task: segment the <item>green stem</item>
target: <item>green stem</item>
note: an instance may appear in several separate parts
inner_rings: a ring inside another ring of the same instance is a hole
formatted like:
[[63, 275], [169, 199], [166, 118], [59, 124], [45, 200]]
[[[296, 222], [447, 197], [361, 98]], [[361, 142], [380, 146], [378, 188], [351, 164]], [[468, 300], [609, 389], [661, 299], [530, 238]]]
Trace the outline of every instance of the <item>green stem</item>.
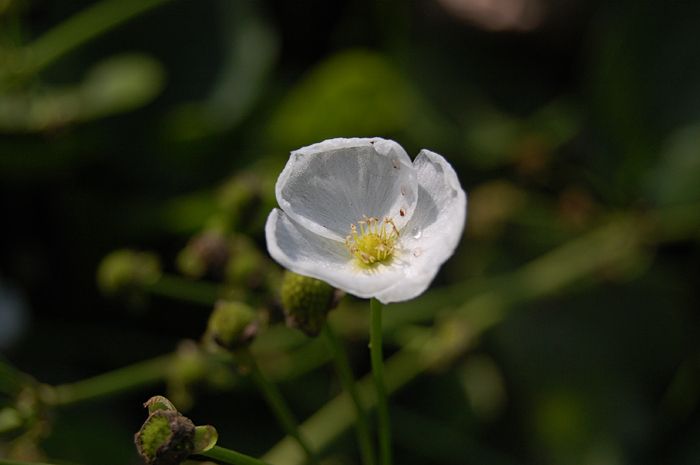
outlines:
[[68, 384], [59, 385], [53, 388], [51, 397], [47, 400], [56, 405], [67, 405], [109, 396], [150, 385], [160, 382], [166, 375], [172, 356], [168, 355], [145, 361], [90, 378]]
[[39, 72], [69, 52], [94, 38], [111, 30], [129, 20], [170, 0], [103, 0], [85, 9], [46, 32], [27, 46], [29, 57], [28, 70], [34, 73]]
[[370, 328], [370, 349], [372, 372], [377, 394], [377, 408], [378, 428], [380, 455], [380, 463], [383, 465], [392, 465], [391, 435], [390, 420], [387, 399], [387, 395], [384, 376], [383, 345], [382, 340], [382, 313], [383, 307], [381, 303], [373, 298], [370, 302], [371, 323]]
[[218, 446], [215, 446], [208, 451], [198, 454], [218, 461], [233, 465], [269, 465], [268, 463], [250, 456], [245, 455], [235, 451]]
[[[630, 257], [645, 250], [649, 239], [653, 242], [696, 236], [700, 217], [698, 208], [688, 212], [695, 215], [691, 222], [680, 210], [673, 223], [665, 222], [658, 212], [654, 212], [654, 223], [658, 229], [650, 239], [646, 220], [634, 221], [634, 216], [614, 219], [591, 231], [544, 254], [515, 271], [472, 288], [467, 285], [467, 291], [455, 290], [444, 296], [437, 306], [441, 308], [454, 307], [450, 312], [454, 318], [447, 319], [435, 327], [432, 338], [415, 338], [387, 360], [385, 377], [388, 393], [393, 393], [430, 368], [450, 363], [468, 351], [482, 333], [502, 321], [510, 307], [516, 303], [530, 302], [557, 294], [575, 283], [596, 281], [602, 276], [599, 272], [600, 268], [628, 262]], [[315, 413], [300, 426], [300, 430], [322, 451], [339, 438], [352, 424], [353, 404], [348, 393], [343, 392]], [[302, 465], [303, 457], [298, 445], [288, 436], [266, 453], [263, 459], [278, 465]], [[366, 410], [371, 412], [377, 404], [371, 378], [365, 377], [356, 384]], [[416, 298], [415, 304], [396, 304], [410, 311], [417, 305], [426, 306], [426, 302]], [[419, 320], [425, 314], [416, 310]]]
[[282, 427], [288, 435], [292, 437], [304, 451], [309, 461], [313, 463], [317, 463], [317, 458], [311, 447], [305, 437], [300, 433], [297, 422], [291, 410], [276, 385], [270, 382], [269, 380], [260, 369], [255, 359], [248, 349], [243, 354], [246, 360], [245, 361], [250, 369], [250, 375], [253, 381], [260, 390], [273, 413]]
[[331, 326], [329, 321], [324, 327], [323, 332], [332, 354], [337, 373], [345, 391], [349, 394], [353, 402], [355, 409], [357, 435], [362, 461], [366, 465], [374, 465], [375, 461], [374, 449], [370, 435], [370, 429], [367, 415], [359, 394], [348, 358], [347, 353], [342, 343]]
[[[355, 406], [348, 392], [342, 392], [309, 418], [300, 428], [303, 434], [312, 439], [319, 449], [324, 448], [338, 439], [341, 434], [353, 425]], [[412, 348], [401, 350], [387, 360], [385, 375], [387, 389], [389, 393], [395, 392], [412, 380], [426, 369], [426, 363], [431, 363], [429, 359], [422, 357], [420, 352]], [[304, 456], [298, 445], [291, 437], [286, 437], [266, 453], [263, 459], [278, 465], [302, 465]], [[375, 409], [377, 402], [375, 385], [370, 374], [358, 381], [357, 386], [359, 395], [367, 411], [371, 411]]]
[[184, 301], [204, 306], [211, 306], [217, 301], [219, 293], [218, 287], [214, 284], [206, 282], [189, 280], [176, 275], [163, 274], [159, 280], [147, 288], [150, 293], [161, 296]]

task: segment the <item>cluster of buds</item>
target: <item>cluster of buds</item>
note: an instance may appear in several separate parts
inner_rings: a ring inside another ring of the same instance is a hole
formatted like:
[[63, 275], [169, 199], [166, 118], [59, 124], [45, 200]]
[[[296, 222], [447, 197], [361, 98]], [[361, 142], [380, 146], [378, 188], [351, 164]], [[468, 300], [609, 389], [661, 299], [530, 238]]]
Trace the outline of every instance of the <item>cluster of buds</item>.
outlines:
[[190, 278], [197, 279], [207, 276], [217, 279], [223, 279], [226, 283], [238, 288], [249, 289], [258, 289], [267, 286], [266, 280], [273, 272], [268, 259], [263, 255], [255, 244], [247, 236], [239, 234], [226, 234], [217, 229], [211, 229], [195, 235], [180, 252], [177, 258], [177, 266], [181, 273]]

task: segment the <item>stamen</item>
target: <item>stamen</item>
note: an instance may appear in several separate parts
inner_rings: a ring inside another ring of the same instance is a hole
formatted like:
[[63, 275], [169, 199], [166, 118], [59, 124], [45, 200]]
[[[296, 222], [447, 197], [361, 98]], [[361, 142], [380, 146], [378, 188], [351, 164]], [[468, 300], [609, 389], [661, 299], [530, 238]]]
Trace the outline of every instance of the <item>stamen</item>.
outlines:
[[399, 231], [392, 219], [390, 217], [386, 217], [382, 220], [376, 217], [370, 217], [365, 216], [356, 223], [350, 226], [350, 234], [346, 236], [345, 244], [348, 250], [356, 259], [359, 265], [366, 267], [371, 267], [379, 263], [384, 263], [390, 261], [393, 257], [396, 247], [396, 243], [399, 237]]

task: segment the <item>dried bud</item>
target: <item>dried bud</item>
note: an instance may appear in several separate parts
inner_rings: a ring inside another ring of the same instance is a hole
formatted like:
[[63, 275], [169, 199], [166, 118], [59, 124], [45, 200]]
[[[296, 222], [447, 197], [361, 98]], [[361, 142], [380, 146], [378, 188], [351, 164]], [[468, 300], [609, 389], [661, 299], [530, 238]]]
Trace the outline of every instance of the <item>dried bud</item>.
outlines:
[[157, 282], [161, 275], [161, 268], [159, 259], [155, 254], [148, 252], [139, 252], [127, 249], [123, 249], [112, 252], [104, 257], [98, 268], [97, 277], [98, 285], [105, 294], [115, 294], [132, 291], [137, 291]]
[[187, 418], [179, 413], [168, 399], [162, 396], [156, 396], [149, 399], [144, 405], [149, 411], [149, 415], [139, 432], [135, 436], [135, 443], [138, 451], [148, 465], [178, 465], [191, 455], [201, 453], [213, 448], [218, 439], [218, 434], [215, 428], [209, 425], [196, 426]]
[[179, 254], [177, 258], [177, 265], [179, 270], [188, 277], [195, 278], [199, 278], [207, 274], [219, 276], [223, 273], [229, 258], [229, 247], [225, 236], [221, 233], [217, 231], [212, 230], [203, 232], [193, 237]]
[[254, 310], [244, 303], [229, 301], [218, 301], [209, 319], [207, 330], [205, 336], [206, 340], [211, 341], [228, 350], [234, 350], [243, 347], [251, 342], [257, 332], [258, 326]]
[[310, 336], [315, 336], [319, 334], [325, 323], [328, 311], [334, 307], [337, 302], [335, 289], [323, 281], [286, 271], [283, 278], [281, 288], [281, 301], [288, 325], [301, 331]]
[[178, 465], [194, 452], [195, 426], [191, 421], [175, 410], [163, 409], [157, 409], [151, 413], [135, 437], [135, 443], [138, 451], [148, 465]]

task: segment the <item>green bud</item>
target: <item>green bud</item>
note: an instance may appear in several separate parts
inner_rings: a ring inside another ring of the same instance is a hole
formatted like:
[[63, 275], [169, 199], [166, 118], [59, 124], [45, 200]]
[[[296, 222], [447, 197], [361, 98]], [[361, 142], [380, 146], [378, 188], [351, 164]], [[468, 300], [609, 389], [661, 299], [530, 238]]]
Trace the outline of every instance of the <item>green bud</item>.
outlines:
[[0, 409], [0, 434], [4, 434], [10, 432], [20, 429], [24, 424], [24, 420], [20, 414], [15, 408], [9, 407], [4, 408]]
[[235, 176], [221, 186], [218, 197], [218, 202], [220, 207], [224, 212], [228, 219], [230, 224], [233, 229], [238, 229], [238, 226], [249, 220], [251, 215], [260, 207], [261, 190], [260, 189], [261, 183], [259, 179], [255, 174], [248, 172], [244, 172]]
[[178, 345], [173, 359], [170, 365], [169, 373], [169, 377], [174, 378], [186, 384], [195, 383], [205, 378], [207, 374], [207, 362], [205, 354], [202, 352], [198, 344], [191, 340], [183, 340]]
[[181, 410], [185, 411], [191, 408], [193, 401], [193, 386], [198, 383], [207, 379], [208, 372], [211, 368], [212, 363], [203, 352], [200, 345], [191, 340], [183, 340], [179, 344], [172, 360], [168, 367], [167, 380], [167, 395], [178, 405]]
[[123, 249], [112, 252], [104, 257], [98, 268], [97, 277], [98, 286], [105, 294], [115, 294], [142, 289], [155, 283], [161, 277], [161, 269], [160, 262], [157, 256], [150, 252], [139, 252], [127, 249]]
[[286, 270], [282, 279], [281, 292], [281, 302], [286, 318], [287, 325], [300, 330], [311, 337], [319, 334], [326, 320], [327, 313], [336, 305], [336, 292], [334, 288], [322, 281], [313, 278], [300, 275]]
[[212, 341], [219, 346], [229, 350], [234, 350], [242, 347], [250, 343], [254, 337], [257, 331], [257, 326], [256, 316], [254, 310], [244, 303], [229, 301], [218, 301], [209, 319], [207, 330], [205, 336], [205, 340]]
[[193, 453], [194, 449], [195, 426], [190, 420], [174, 410], [156, 409], [149, 416], [135, 437], [135, 442], [138, 452], [148, 465], [178, 465]]
[[179, 254], [177, 258], [177, 265], [179, 270], [185, 275], [192, 278], [199, 278], [207, 274], [219, 276], [223, 273], [229, 258], [229, 245], [224, 235], [218, 231], [210, 230], [201, 233], [193, 237]]
[[230, 283], [246, 287], [259, 287], [265, 272], [264, 268], [267, 261], [256, 246], [247, 236], [241, 235], [237, 235], [230, 240], [230, 249], [231, 253], [229, 261], [226, 268], [226, 281]]

